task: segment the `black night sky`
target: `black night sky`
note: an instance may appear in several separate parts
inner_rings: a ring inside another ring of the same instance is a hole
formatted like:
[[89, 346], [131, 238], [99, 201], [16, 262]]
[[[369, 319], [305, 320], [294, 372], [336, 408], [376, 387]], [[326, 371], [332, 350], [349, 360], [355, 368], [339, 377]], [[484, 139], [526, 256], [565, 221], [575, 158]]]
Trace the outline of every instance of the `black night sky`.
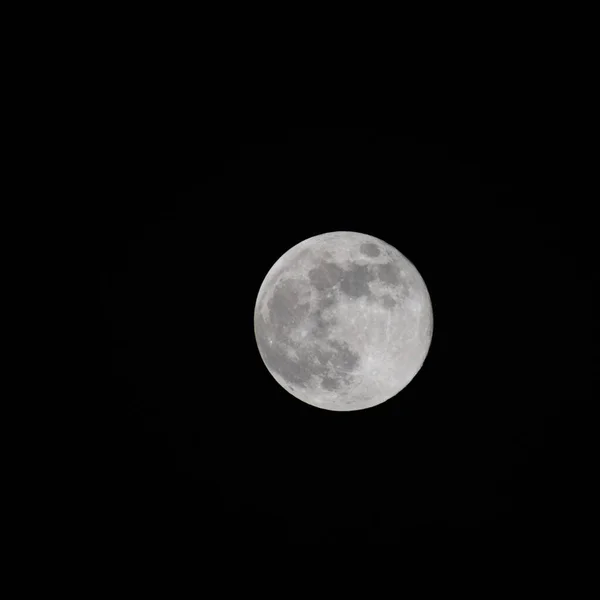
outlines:
[[[174, 129], [131, 131], [106, 159], [102, 215], [101, 275], [106, 343], [101, 375], [103, 439], [106, 520], [137, 538], [175, 532], [184, 538], [226, 542], [325, 543], [398, 543], [409, 535], [447, 531], [531, 532], [570, 527], [574, 516], [575, 458], [568, 450], [573, 433], [574, 403], [587, 394], [585, 353], [587, 330], [574, 326], [573, 314], [591, 314], [590, 237], [588, 220], [573, 207], [555, 206], [546, 193], [557, 174], [542, 160], [548, 146], [525, 139], [478, 134], [424, 135], [388, 128], [194, 129], [193, 133]], [[312, 235], [337, 230], [363, 231], [391, 243], [416, 265], [428, 286], [434, 309], [434, 339], [422, 370], [402, 393], [376, 408], [348, 413], [325, 412], [298, 401], [277, 384], [263, 364], [254, 340], [253, 315], [256, 294], [269, 268], [287, 249]]]

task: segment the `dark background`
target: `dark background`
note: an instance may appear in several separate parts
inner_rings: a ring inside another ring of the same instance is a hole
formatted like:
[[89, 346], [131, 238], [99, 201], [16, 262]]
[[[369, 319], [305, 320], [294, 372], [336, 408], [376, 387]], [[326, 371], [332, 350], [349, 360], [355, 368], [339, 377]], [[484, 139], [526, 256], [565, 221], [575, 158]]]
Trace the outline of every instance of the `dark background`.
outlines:
[[[588, 392], [592, 269], [590, 212], [575, 198], [558, 197], [561, 173], [554, 155], [562, 147], [554, 140], [479, 131], [432, 135], [389, 128], [279, 128], [274, 130], [132, 125], [117, 134], [101, 163], [99, 221], [103, 231], [98, 250], [106, 339], [97, 418], [106, 425], [100, 450], [104, 467], [102, 493], [105, 520], [136, 537], [169, 533], [193, 540], [331, 543], [397, 543], [408, 535], [444, 531], [553, 532], [574, 527], [577, 508], [576, 458], [571, 450], [581, 400]], [[324, 412], [293, 398], [274, 381], [262, 362], [254, 340], [253, 311], [258, 290], [271, 265], [289, 248], [312, 235], [335, 230], [359, 231], [379, 237], [397, 248], [417, 266], [430, 291], [435, 316], [431, 350], [419, 374], [398, 396], [372, 409], [347, 413]]]

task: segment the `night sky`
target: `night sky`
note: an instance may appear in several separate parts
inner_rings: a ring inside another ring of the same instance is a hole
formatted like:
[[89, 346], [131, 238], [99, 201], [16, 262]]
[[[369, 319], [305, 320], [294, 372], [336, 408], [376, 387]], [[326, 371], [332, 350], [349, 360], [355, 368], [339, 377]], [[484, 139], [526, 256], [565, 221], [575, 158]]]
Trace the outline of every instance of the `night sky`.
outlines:
[[[99, 419], [105, 424], [103, 490], [106, 522], [137, 539], [165, 535], [230, 543], [399, 543], [409, 535], [434, 534], [441, 531], [547, 532], [571, 527], [576, 517], [577, 458], [572, 451], [578, 402], [589, 393], [589, 327], [583, 324], [592, 312], [590, 220], [571, 202], [556, 202], [547, 194], [558, 174], [544, 159], [551, 151], [545, 141], [488, 134], [423, 135], [392, 128], [289, 128], [135, 129], [134, 125], [106, 159], [102, 188], [99, 286], [103, 301]], [[428, 286], [434, 309], [434, 334], [428, 357], [415, 379], [396, 397], [372, 409], [345, 413], [320, 410], [295, 399], [276, 383], [263, 364], [254, 339], [253, 312], [258, 289], [272, 264], [288, 249], [312, 235], [337, 230], [361, 231], [387, 241], [415, 264]]]

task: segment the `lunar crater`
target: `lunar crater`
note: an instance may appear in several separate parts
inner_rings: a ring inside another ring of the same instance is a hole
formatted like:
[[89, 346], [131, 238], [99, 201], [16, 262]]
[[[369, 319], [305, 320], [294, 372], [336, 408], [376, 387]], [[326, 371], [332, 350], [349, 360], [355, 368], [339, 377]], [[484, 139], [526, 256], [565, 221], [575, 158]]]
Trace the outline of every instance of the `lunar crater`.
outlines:
[[361, 244], [360, 249], [361, 253], [367, 256], [372, 257], [378, 257], [381, 253], [379, 246], [373, 243], [369, 242]]

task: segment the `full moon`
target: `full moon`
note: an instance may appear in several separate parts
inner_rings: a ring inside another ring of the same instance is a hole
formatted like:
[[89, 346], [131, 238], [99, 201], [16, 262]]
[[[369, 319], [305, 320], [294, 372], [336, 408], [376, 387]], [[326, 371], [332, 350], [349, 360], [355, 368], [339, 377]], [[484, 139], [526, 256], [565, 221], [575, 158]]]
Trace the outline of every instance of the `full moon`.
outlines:
[[380, 239], [362, 233], [341, 231], [314, 236], [292, 247], [269, 270], [259, 290], [254, 313], [255, 336], [262, 360], [275, 380], [295, 397], [316, 407], [334, 411], [352, 411], [376, 406], [394, 396], [410, 383], [422, 366], [430, 346], [433, 330], [433, 317], [431, 301], [425, 282], [413, 264], [396, 249]]

